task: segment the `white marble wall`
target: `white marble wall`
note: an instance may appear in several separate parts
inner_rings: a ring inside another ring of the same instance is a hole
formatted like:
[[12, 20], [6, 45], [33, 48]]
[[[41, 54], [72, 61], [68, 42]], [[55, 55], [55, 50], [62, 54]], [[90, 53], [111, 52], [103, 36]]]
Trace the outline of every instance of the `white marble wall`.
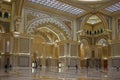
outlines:
[[120, 56], [120, 43], [114, 43], [116, 44], [112, 44], [111, 47], [111, 52], [112, 50], [111, 56]]
[[59, 52], [59, 56], [64, 56], [64, 45], [60, 45], [59, 48], [60, 49]]
[[27, 38], [20, 38], [19, 51], [21, 53], [29, 53], [29, 39]]
[[116, 71], [114, 72], [119, 71], [120, 71], [120, 57], [111, 57], [109, 60], [109, 71], [113, 71], [111, 72]]
[[29, 67], [30, 63], [29, 64], [30, 59], [29, 56], [19, 56], [18, 59], [18, 67]]
[[115, 40], [117, 41], [113, 41], [111, 45], [111, 57], [109, 59], [109, 68], [110, 70], [114, 70], [115, 68], [115, 70], [120, 69], [120, 44], [119, 40]]
[[78, 56], [78, 53], [77, 55], [78, 52], [77, 53], [78, 50], [78, 45], [74, 44], [72, 44], [71, 47], [71, 53], [70, 51], [72, 57], [73, 56]]

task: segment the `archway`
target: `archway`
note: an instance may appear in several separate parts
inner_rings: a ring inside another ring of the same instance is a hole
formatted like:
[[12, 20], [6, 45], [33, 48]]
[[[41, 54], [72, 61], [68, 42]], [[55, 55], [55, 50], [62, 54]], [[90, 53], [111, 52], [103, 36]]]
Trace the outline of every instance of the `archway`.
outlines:
[[[95, 37], [93, 38], [97, 37], [101, 37], [99, 36], [107, 34], [105, 33], [107, 28], [107, 24], [106, 21], [102, 15], [98, 14], [91, 14], [87, 16], [86, 16], [82, 22], [81, 26], [82, 26], [80, 29], [80, 35], [86, 37], [90, 38]], [[95, 42], [95, 39], [94, 40]]]
[[[62, 38], [61, 40], [66, 40], [63, 38], [66, 37], [66, 39], [71, 39], [72, 37], [71, 37], [71, 32], [70, 29], [63, 22], [59, 21], [60, 20], [54, 19], [54, 18], [43, 18], [41, 19], [41, 18], [38, 18], [31, 21], [27, 26], [26, 29], [27, 34], [34, 34], [34, 30], [36, 30], [37, 28], [43, 27], [43, 25], [46, 25], [46, 24], [49, 25], [49, 24], [54, 26], [54, 28], [50, 26], [46, 26], [52, 29], [54, 32], [57, 33], [58, 36]], [[58, 30], [62, 30], [59, 32]], [[57, 29], [55, 29], [56, 27]], [[62, 34], [60, 32], [62, 32]], [[56, 30], [57, 30], [57, 31]]]
[[80, 29], [83, 29], [85, 27], [86, 23], [94, 25], [95, 24], [101, 23], [103, 26], [101, 26], [105, 28], [103, 29], [108, 29], [108, 25], [106, 19], [104, 18], [105, 17], [98, 13], [94, 14], [90, 14], [85, 17], [82, 21], [81, 27], [82, 26]]
[[91, 54], [89, 53], [91, 52], [88, 41], [86, 39], [82, 39], [81, 42], [80, 51], [81, 63], [81, 67], [87, 67], [88, 66], [86, 61], [89, 59]]
[[[106, 32], [106, 30], [108, 27], [106, 20], [101, 14], [97, 13], [95, 14], [89, 14], [88, 16], [84, 17], [84, 18], [81, 25], [82, 27], [80, 29], [78, 39], [83, 39], [83, 38], [87, 39], [89, 44], [87, 44], [91, 47], [85, 50], [83, 48], [83, 53], [86, 53], [84, 52], [89, 50], [89, 53], [88, 51], [89, 55], [88, 53], [87, 56], [84, 57], [85, 65], [84, 65], [85, 67], [96, 68], [100, 67], [100, 66], [104, 64], [100, 61], [103, 59], [106, 59], [107, 56], [105, 56], [109, 54], [105, 54], [108, 52], [106, 52], [108, 47], [106, 46], [107, 40], [109, 37], [109, 36]], [[101, 41], [105, 42], [101, 44]], [[104, 53], [103, 55], [103, 51], [104, 49]], [[104, 38], [106, 39], [101, 39]], [[100, 45], [97, 44], [99, 43]], [[84, 48], [86, 47], [81, 47]]]
[[[27, 33], [33, 36], [34, 36], [34, 37], [32, 45], [33, 47], [32, 54], [33, 52], [32, 56], [34, 57], [33, 60], [37, 61], [38, 65], [40, 66], [44, 66], [48, 67], [53, 66], [57, 66], [58, 62], [57, 63], [58, 59], [57, 61], [58, 57], [58, 49], [57, 42], [59, 42], [59, 41], [68, 39], [68, 32], [66, 35], [66, 30], [61, 29], [59, 26], [51, 22], [42, 22], [40, 23], [30, 24], [28, 28], [26, 28]], [[34, 56], [35, 55], [37, 56]]]
[[99, 59], [101, 59], [101, 64], [100, 62], [101, 68], [103, 68], [105, 70], [109, 69], [108, 68], [108, 63], [109, 53], [110, 55], [109, 50], [109, 45], [107, 40], [103, 38], [101, 38], [101, 40], [100, 38], [96, 44], [97, 46], [97, 53], [95, 54], [99, 55]]

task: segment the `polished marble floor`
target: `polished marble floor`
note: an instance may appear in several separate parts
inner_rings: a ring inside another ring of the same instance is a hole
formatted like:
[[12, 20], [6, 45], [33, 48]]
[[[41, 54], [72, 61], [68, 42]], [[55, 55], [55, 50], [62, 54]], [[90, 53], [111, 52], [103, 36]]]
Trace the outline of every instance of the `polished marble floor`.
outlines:
[[69, 69], [55, 68], [42, 68], [44, 69], [38, 68], [37, 69], [31, 68], [13, 68], [11, 71], [7, 72], [6, 73], [4, 69], [1, 69], [0, 72], [0, 80], [120, 80], [120, 71], [116, 70], [104, 71], [104, 70], [88, 69], [84, 69], [86, 68], [77, 70], [75, 69], [71, 69], [67, 70]]

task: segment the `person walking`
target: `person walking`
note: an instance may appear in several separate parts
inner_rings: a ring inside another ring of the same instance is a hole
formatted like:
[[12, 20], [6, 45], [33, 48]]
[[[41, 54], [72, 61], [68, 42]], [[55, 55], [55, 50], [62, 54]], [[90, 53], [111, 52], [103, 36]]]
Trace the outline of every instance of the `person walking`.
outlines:
[[5, 72], [8, 72], [8, 65], [6, 63], [4, 67], [5, 68]]
[[78, 65], [76, 64], [75, 68], [76, 66], [76, 74], [78, 71]]
[[12, 65], [11, 64], [9, 66], [11, 72], [12, 68]]

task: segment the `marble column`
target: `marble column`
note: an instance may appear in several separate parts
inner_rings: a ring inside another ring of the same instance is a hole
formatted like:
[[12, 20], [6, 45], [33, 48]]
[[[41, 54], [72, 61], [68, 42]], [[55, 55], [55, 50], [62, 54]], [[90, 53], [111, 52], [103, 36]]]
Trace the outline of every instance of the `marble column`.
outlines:
[[13, 32], [14, 31], [15, 23], [15, 17], [14, 19], [15, 15], [15, 0], [12, 0], [12, 5], [11, 18], [11, 24], [10, 31]]
[[112, 40], [115, 40], [116, 38], [116, 24], [115, 26], [116, 22], [114, 21], [116, 21], [114, 17], [112, 19]]
[[32, 48], [32, 40], [33, 42], [32, 38], [33, 40], [32, 36], [30, 39], [29, 37], [29, 54], [30, 52], [29, 59], [29, 67], [31, 67], [32, 61], [32, 51], [33, 53]]
[[43, 52], [42, 56], [43, 54], [42, 61], [42, 70], [44, 71], [46, 67], [46, 47], [48, 47], [44, 44], [42, 44], [43, 46]]
[[75, 19], [73, 22], [73, 40], [75, 40], [76, 42], [77, 38], [77, 21]]
[[16, 16], [15, 28], [14, 26], [15, 29], [14, 30], [18, 32], [20, 32], [19, 28], [20, 29], [21, 20], [20, 16]]

